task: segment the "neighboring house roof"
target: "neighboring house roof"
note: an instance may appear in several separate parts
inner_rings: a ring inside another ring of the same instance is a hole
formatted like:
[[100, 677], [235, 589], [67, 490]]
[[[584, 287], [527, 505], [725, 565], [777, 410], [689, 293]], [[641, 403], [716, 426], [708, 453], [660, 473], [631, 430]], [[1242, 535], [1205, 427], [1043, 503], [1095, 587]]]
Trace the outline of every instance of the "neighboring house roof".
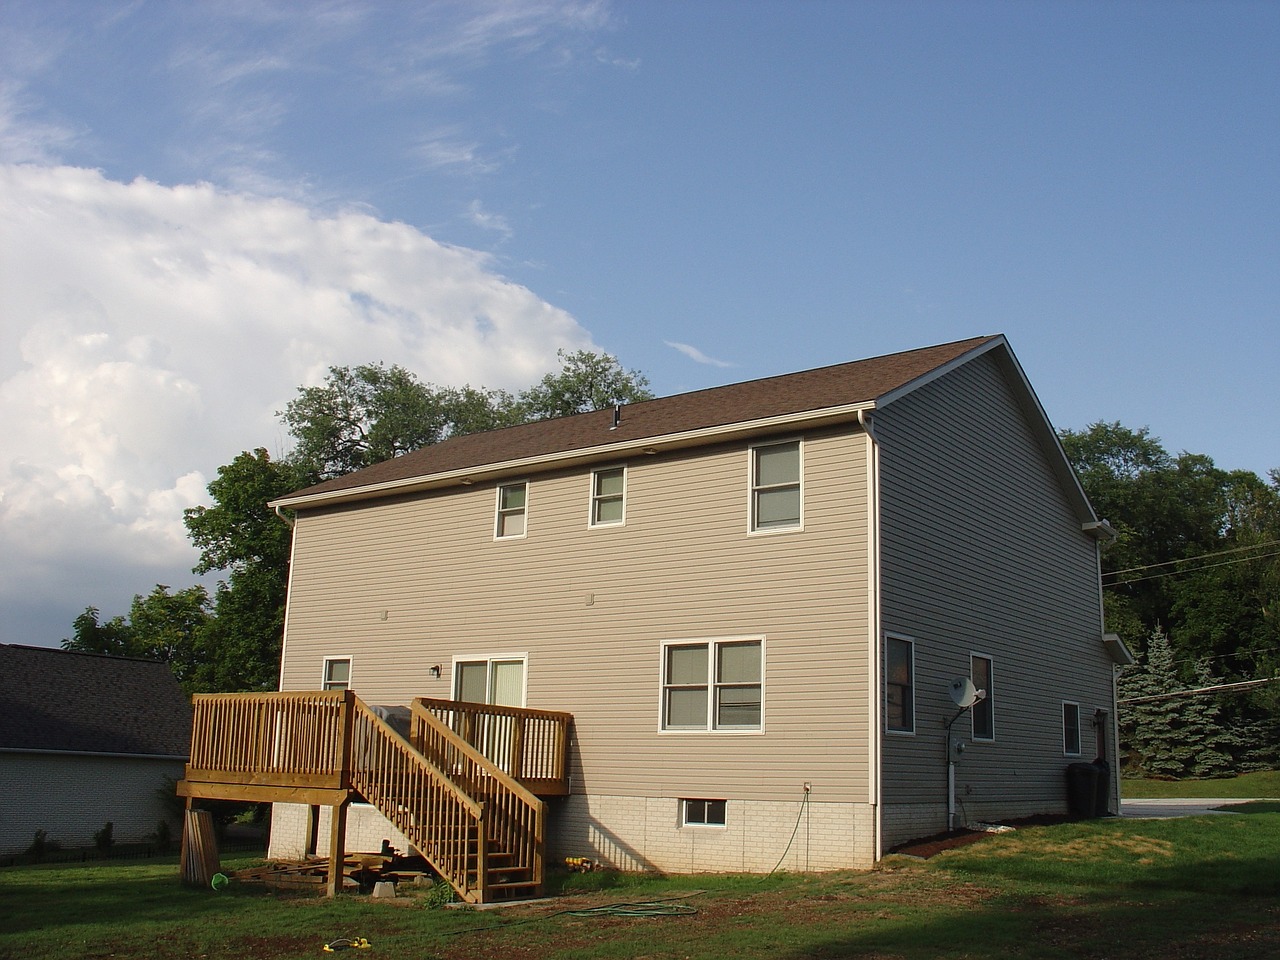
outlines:
[[625, 405], [616, 410], [606, 409], [453, 438], [296, 492], [272, 503], [278, 507], [310, 507], [458, 484], [578, 461], [602, 459], [708, 443], [734, 436], [832, 420], [847, 420], [882, 407], [978, 355], [994, 350], [1000, 357], [1083, 524], [1096, 520], [1043, 412], [1003, 336], [992, 335]]
[[0, 750], [184, 757], [189, 753], [192, 722], [191, 698], [181, 690], [168, 665], [157, 662], [30, 646], [0, 644]]

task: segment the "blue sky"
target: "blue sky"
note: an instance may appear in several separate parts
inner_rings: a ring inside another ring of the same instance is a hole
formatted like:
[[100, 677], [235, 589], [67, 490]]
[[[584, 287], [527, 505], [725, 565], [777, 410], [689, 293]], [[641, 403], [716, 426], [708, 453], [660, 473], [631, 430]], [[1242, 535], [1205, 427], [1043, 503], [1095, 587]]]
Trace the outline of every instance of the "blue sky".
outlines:
[[0, 13], [0, 642], [58, 643], [85, 605], [113, 616], [156, 583], [188, 585], [194, 557], [179, 520], [217, 470], [246, 447], [287, 447], [274, 413], [330, 364], [397, 361], [432, 381], [520, 389], [554, 367], [557, 348], [608, 350], [663, 395], [989, 333], [1006, 333], [1055, 426], [1078, 428], [1101, 419], [1148, 427], [1171, 448], [1209, 454], [1224, 468], [1280, 468], [1277, 320], [1280, 309], [1280, 6], [1273, 3], [706, 2], [535, 0], [498, 3], [6, 2]]

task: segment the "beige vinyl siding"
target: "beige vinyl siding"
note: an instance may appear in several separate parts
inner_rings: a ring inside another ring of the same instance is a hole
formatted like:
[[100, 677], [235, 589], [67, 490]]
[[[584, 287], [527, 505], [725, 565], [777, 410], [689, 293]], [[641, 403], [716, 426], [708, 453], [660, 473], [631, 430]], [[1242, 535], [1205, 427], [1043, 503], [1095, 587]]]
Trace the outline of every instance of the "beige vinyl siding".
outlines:
[[[637, 457], [627, 461], [626, 524], [592, 529], [585, 524], [592, 468], [530, 476], [526, 538], [494, 542], [493, 484], [301, 514], [298, 520], [282, 683], [285, 690], [314, 687], [324, 656], [352, 656], [353, 689], [371, 703], [404, 703], [417, 695], [449, 697], [454, 656], [528, 654], [527, 706], [574, 713], [573, 792], [624, 796], [798, 799], [805, 781], [813, 784], [813, 802], [867, 800], [867, 438], [852, 427], [804, 437], [804, 531], [755, 535], [748, 534], [749, 461], [747, 441], [677, 455]], [[761, 636], [765, 646], [762, 732], [660, 732], [661, 642]], [[444, 664], [444, 677], [431, 676], [432, 664]]]
[[[932, 805], [933, 826], [944, 825], [946, 807], [946, 724], [957, 712], [947, 692], [950, 679], [969, 675], [971, 654], [993, 658], [995, 742], [973, 742], [969, 716], [959, 718], [953, 732], [968, 745], [956, 762], [960, 820], [1062, 809], [1065, 804], [1061, 701], [1078, 700], [1085, 721], [1110, 704], [1112, 670], [1101, 645], [1095, 545], [1085, 534], [998, 363], [988, 354], [913, 392], [878, 414], [882, 534], [882, 628], [915, 640], [916, 735], [884, 737], [884, 798], [890, 843], [894, 840], [894, 805]], [[1082, 738], [1092, 751], [1092, 728], [1083, 723]]]

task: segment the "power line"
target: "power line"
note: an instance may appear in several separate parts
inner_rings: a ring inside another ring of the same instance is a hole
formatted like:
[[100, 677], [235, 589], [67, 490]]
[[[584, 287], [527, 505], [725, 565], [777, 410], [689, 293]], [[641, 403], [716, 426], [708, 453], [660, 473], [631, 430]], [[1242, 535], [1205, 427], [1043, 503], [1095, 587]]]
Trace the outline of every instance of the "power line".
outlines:
[[1243, 658], [1247, 656], [1255, 656], [1280, 650], [1280, 647], [1273, 646], [1268, 648], [1242, 648], [1230, 653], [1221, 654], [1203, 657], [1187, 657], [1171, 661], [1173, 665], [1188, 663], [1205, 663], [1219, 659], [1234, 658]]
[[[1145, 577], [1137, 577], [1101, 584], [1105, 587], [1111, 587], [1181, 575], [1198, 573], [1210, 569], [1280, 556], [1280, 551], [1270, 553], [1202, 565], [1188, 570], [1178, 570], [1155, 574]], [[1187, 560], [1173, 562], [1187, 562], [1200, 558], [1187, 558]], [[1116, 574], [1107, 574], [1104, 576], [1111, 576]], [[1213, 556], [1213, 553], [1205, 556]]]
[[1118, 570], [1109, 572], [1104, 576], [1115, 576], [1184, 563], [1207, 558], [1245, 552], [1271, 546], [1280, 545], [1280, 539], [1264, 541], [1255, 544], [1206, 553], [1200, 555]]
[[1116, 704], [1136, 704], [1224, 691], [1228, 690], [1254, 687], [1280, 681], [1280, 677], [1261, 679], [1220, 684], [1169, 693], [1146, 696], [1118, 699]]

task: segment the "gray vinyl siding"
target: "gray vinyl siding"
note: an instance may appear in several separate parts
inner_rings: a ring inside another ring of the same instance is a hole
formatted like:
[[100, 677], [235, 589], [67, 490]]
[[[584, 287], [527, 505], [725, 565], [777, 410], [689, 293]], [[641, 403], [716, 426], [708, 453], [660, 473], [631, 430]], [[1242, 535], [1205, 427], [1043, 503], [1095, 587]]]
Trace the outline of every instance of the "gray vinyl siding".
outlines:
[[[528, 654], [527, 706], [573, 713], [572, 791], [600, 795], [778, 800], [799, 798], [805, 781], [813, 784], [813, 802], [868, 800], [867, 441], [853, 426], [804, 437], [804, 529], [800, 532], [748, 534], [748, 445], [746, 441], [667, 456], [637, 456], [627, 461], [625, 525], [589, 528], [591, 467], [529, 476], [527, 536], [495, 542], [493, 483], [395, 500], [304, 512], [298, 517], [282, 680], [283, 689], [315, 689], [325, 656], [351, 656], [353, 689], [370, 703], [404, 703], [416, 696], [449, 697], [453, 657]], [[763, 732], [659, 732], [662, 641], [764, 638]], [[431, 676], [432, 664], [444, 665], [443, 677]]]
[[[960, 821], [1058, 810], [1065, 805], [1064, 770], [1072, 759], [1063, 756], [1061, 701], [1081, 703], [1083, 759], [1093, 760], [1093, 710], [1111, 708], [1112, 670], [1102, 648], [1095, 545], [1081, 530], [1081, 517], [1074, 511], [996, 360], [989, 353], [908, 394], [879, 413], [882, 568], [882, 628], [915, 640], [916, 735], [884, 734], [883, 793], [887, 822], [892, 825], [895, 805], [932, 805], [934, 827], [946, 825], [946, 724], [958, 713], [947, 692], [950, 679], [969, 675], [971, 653], [992, 657], [994, 665], [994, 742], [972, 742], [969, 716], [956, 720], [953, 733], [968, 746], [956, 763]], [[885, 838], [892, 844], [896, 828], [889, 826]]]
[[68, 849], [94, 846], [94, 834], [111, 821], [115, 842], [140, 842], [157, 831], [160, 820], [167, 821], [176, 840], [181, 824], [172, 807], [160, 794], [167, 789], [172, 797], [173, 783], [183, 775], [184, 761], [165, 758], [95, 756], [86, 754], [22, 753], [17, 751], [0, 753], [0, 855], [19, 854], [31, 846], [36, 830], [45, 830], [48, 840]]

